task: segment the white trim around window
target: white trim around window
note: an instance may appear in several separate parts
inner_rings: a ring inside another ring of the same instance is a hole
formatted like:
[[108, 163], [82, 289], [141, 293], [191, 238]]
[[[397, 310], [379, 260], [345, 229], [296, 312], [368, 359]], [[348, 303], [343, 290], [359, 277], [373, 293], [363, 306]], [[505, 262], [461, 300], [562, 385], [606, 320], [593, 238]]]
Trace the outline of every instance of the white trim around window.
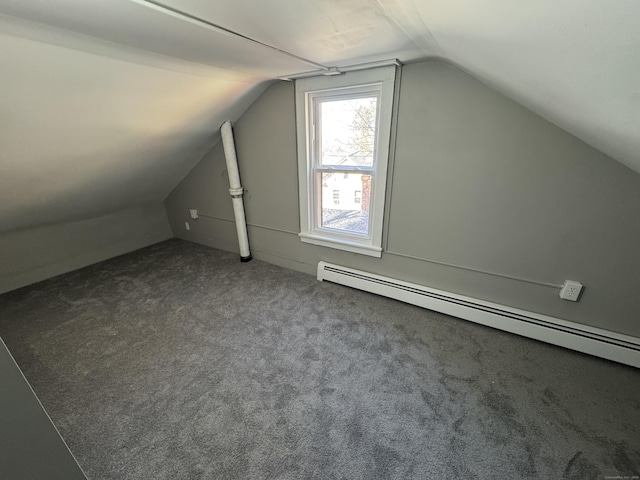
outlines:
[[[376, 257], [380, 257], [382, 250], [382, 232], [392, 116], [396, 71], [396, 66], [387, 66], [379, 68], [349, 72], [338, 76], [326, 76], [296, 79], [296, 108], [298, 164], [300, 203], [300, 239], [304, 242]], [[375, 116], [367, 119], [370, 126], [375, 125], [375, 136], [366, 138], [368, 148], [358, 157], [348, 153], [339, 145], [327, 154], [327, 137], [340, 135], [334, 131], [339, 128], [334, 124], [322, 121], [322, 113], [330, 104], [339, 105], [352, 101], [375, 105]], [[344, 218], [353, 218], [353, 224], [345, 223]], [[332, 222], [330, 218], [341, 218]], [[336, 194], [337, 189], [343, 189], [340, 193]]]

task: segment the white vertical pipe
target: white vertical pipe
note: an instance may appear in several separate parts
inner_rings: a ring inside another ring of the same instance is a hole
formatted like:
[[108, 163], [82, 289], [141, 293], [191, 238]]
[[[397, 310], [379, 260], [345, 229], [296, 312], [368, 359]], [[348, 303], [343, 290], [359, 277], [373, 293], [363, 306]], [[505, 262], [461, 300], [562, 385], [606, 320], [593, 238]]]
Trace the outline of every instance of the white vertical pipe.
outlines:
[[245, 214], [244, 210], [243, 195], [244, 191], [241, 185], [232, 128], [230, 122], [226, 121], [221, 127], [221, 133], [230, 187], [229, 192], [232, 198], [233, 207], [240, 252], [241, 262], [249, 262], [252, 258], [249, 246]]

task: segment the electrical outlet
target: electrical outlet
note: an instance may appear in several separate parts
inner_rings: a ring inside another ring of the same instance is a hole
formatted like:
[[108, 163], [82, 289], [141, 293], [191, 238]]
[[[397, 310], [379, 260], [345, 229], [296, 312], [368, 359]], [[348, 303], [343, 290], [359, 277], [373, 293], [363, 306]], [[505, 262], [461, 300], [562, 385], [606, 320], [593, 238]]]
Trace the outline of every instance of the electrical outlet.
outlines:
[[199, 218], [197, 209], [190, 209], [190, 215], [192, 219], [197, 219]]
[[190, 226], [189, 222], [184, 222], [185, 226], [185, 228], [188, 232], [190, 230]]
[[566, 280], [559, 294], [562, 299], [575, 302], [578, 301], [581, 292], [583, 288], [582, 284], [576, 281]]

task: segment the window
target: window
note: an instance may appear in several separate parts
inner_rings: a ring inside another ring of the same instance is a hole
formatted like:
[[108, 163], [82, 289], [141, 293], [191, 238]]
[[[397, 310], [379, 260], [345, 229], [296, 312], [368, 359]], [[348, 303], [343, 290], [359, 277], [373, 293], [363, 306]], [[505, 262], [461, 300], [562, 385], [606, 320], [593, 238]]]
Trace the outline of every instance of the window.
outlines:
[[395, 65], [363, 71], [350, 72], [337, 76], [296, 79], [296, 103], [298, 139], [298, 160], [300, 189], [301, 241], [379, 257], [382, 250], [382, 229], [395, 73]]

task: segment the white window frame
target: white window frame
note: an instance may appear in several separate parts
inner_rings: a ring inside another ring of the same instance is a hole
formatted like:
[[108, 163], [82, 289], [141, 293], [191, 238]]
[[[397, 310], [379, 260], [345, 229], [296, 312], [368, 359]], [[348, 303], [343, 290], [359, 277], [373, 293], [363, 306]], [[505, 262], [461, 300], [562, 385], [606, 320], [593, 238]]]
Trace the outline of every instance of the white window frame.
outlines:
[[[392, 65], [373, 69], [349, 72], [336, 76], [326, 76], [305, 78], [296, 80], [296, 104], [298, 164], [300, 203], [300, 238], [303, 242], [381, 258], [382, 248], [382, 234], [391, 128], [396, 71], [396, 66]], [[317, 115], [315, 105], [318, 100], [325, 100], [355, 98], [364, 96], [376, 96], [378, 100], [377, 107], [377, 117], [376, 140], [372, 167], [343, 166], [335, 167], [320, 166], [315, 141], [319, 136], [315, 119]], [[321, 182], [316, 181], [316, 172], [329, 170], [344, 173], [354, 172], [372, 175], [369, 211], [369, 227], [367, 236], [321, 226], [319, 221], [321, 217]]]

